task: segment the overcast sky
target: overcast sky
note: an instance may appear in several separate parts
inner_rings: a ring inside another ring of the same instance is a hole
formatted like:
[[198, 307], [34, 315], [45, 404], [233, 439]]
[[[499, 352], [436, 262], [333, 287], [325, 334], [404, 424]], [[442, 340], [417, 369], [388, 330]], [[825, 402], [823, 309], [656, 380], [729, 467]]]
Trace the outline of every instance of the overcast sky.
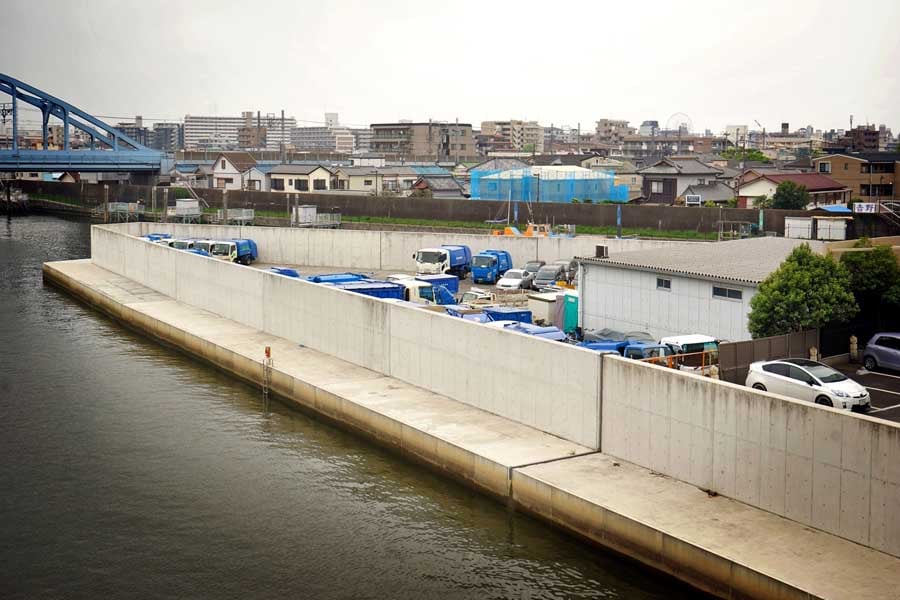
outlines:
[[521, 118], [593, 129], [596, 119], [658, 120], [663, 126], [673, 113], [687, 113], [696, 129], [721, 131], [726, 124], [753, 124], [757, 119], [771, 131], [787, 120], [792, 127], [847, 128], [852, 113], [856, 124], [873, 121], [900, 130], [900, 3], [896, 0], [758, 0], [748, 3], [717, 1], [562, 2], [502, 1], [257, 1], [4, 0], [0, 13], [0, 70], [98, 115], [131, 117], [140, 113], [151, 120], [180, 119], [186, 114], [237, 115], [243, 110], [281, 111], [300, 120], [321, 121], [325, 111], [339, 112], [342, 123], [361, 125], [400, 119], [480, 121]]

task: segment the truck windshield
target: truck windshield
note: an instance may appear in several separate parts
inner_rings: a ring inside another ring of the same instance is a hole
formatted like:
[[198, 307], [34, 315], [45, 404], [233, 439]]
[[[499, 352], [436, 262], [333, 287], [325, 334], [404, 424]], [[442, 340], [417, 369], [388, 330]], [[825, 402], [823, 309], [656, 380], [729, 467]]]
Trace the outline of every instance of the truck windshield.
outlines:
[[209, 252], [211, 248], [212, 244], [211, 244], [207, 242], [195, 242], [194, 247], [196, 249], [203, 250], [207, 252]]
[[228, 256], [231, 252], [233, 244], [227, 243], [217, 243], [212, 246], [211, 254], [218, 256]]
[[444, 261], [445, 253], [437, 251], [418, 251], [416, 257], [416, 261], [422, 263], [440, 263]]
[[478, 267], [490, 267], [496, 263], [496, 257], [482, 256], [475, 256], [472, 262], [473, 266]]

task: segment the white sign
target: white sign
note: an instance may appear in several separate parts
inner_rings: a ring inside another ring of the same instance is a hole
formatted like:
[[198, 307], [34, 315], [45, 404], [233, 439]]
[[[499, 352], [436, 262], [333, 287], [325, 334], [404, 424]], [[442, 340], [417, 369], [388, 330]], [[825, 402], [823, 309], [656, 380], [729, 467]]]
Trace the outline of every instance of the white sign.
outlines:
[[871, 213], [873, 214], [878, 212], [878, 203], [860, 203], [858, 202], [853, 204], [853, 213]]
[[685, 206], [696, 205], [700, 205], [702, 200], [700, 195], [688, 194], [690, 195], [685, 195]]

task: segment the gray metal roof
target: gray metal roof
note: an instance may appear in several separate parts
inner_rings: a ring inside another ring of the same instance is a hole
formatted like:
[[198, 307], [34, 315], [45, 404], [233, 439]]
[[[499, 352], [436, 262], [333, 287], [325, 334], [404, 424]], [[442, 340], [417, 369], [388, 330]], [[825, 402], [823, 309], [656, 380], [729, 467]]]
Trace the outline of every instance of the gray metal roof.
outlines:
[[664, 175], [668, 174], [675, 175], [716, 175], [721, 173], [721, 169], [716, 168], [705, 164], [696, 159], [690, 158], [679, 158], [667, 157], [650, 166], [638, 170], [638, 173], [649, 175]]
[[588, 258], [580, 259], [587, 266], [596, 266], [646, 271], [684, 276], [688, 278], [737, 283], [755, 287], [780, 266], [793, 249], [804, 243], [809, 244], [812, 250], [819, 253], [824, 252], [824, 243], [815, 241], [770, 237], [761, 237], [740, 240], [717, 242], [700, 242], [667, 246], [659, 248], [612, 254], [608, 259]]

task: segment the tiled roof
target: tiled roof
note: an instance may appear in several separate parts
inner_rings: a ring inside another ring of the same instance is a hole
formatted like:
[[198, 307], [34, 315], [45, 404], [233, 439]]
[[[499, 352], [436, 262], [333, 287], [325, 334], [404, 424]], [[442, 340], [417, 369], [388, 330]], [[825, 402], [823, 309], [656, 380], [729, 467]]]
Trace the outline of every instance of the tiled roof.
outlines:
[[721, 173], [721, 170], [703, 163], [696, 159], [690, 158], [686, 159], [666, 158], [648, 167], [638, 170], [639, 173], [647, 175], [709, 175], [714, 176]]
[[250, 153], [241, 151], [230, 151], [226, 152], [222, 152], [218, 155], [225, 158], [240, 172], [244, 172], [257, 164], [257, 162]]
[[587, 258], [580, 259], [585, 264], [679, 275], [689, 278], [737, 283], [756, 286], [780, 266], [784, 259], [799, 245], [806, 243], [816, 252], [822, 253], [824, 246], [822, 242], [772, 237], [762, 237], [722, 242], [699, 242], [674, 246], [614, 254], [609, 259]]
[[734, 189], [721, 181], [714, 181], [706, 184], [695, 184], [690, 186], [685, 190], [684, 195], [693, 194], [697, 194], [701, 196], [701, 201], [704, 202], [710, 201], [715, 202], [722, 202], [730, 200], [734, 198]]
[[308, 175], [317, 169], [322, 168], [330, 173], [332, 172], [330, 168], [316, 164], [281, 164], [271, 168], [270, 173], [273, 174], [291, 174]]
[[799, 185], [803, 185], [811, 192], [818, 191], [841, 190], [847, 189], [846, 186], [824, 175], [816, 173], [811, 173], [767, 174], [763, 173], [760, 177], [778, 184], [784, 181], [791, 181]]

